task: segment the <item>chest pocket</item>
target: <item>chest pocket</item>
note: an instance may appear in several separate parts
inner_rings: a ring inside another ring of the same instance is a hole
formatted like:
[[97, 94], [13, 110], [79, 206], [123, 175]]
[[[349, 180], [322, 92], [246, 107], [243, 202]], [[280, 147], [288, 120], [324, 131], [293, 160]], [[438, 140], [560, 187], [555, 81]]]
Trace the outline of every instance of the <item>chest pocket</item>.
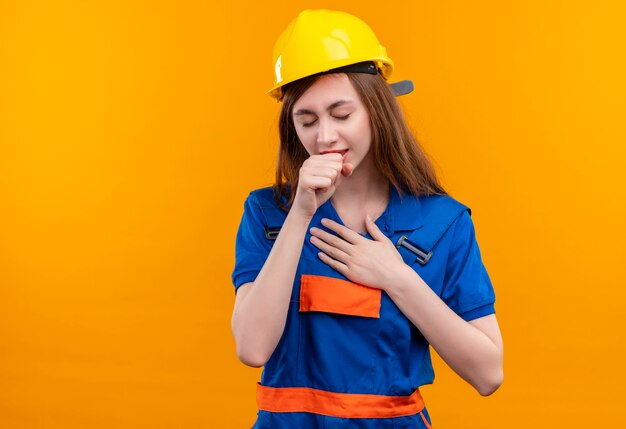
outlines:
[[320, 275], [302, 274], [300, 285], [300, 304], [299, 309], [301, 313], [314, 311], [372, 318], [380, 318], [381, 290], [363, 286], [346, 280]]

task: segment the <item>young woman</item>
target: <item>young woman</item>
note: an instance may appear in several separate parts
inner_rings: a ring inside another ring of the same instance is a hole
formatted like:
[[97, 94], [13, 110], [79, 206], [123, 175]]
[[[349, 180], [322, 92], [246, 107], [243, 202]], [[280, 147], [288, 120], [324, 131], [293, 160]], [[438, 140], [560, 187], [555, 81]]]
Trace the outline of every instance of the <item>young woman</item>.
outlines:
[[369, 27], [359, 19], [345, 13], [322, 10], [302, 12], [285, 30], [274, 47], [275, 84], [270, 93], [283, 103], [280, 118], [280, 147], [275, 186], [253, 191], [246, 201], [237, 239], [237, 254], [233, 280], [237, 293], [232, 322], [239, 359], [249, 366], [266, 366], [256, 394], [259, 412], [255, 428], [430, 428], [430, 420], [418, 388], [434, 380], [428, 345], [432, 346], [449, 366], [484, 396], [493, 393], [502, 382], [502, 343], [494, 309], [495, 294], [481, 258], [468, 208], [449, 197], [438, 182], [429, 161], [408, 128], [393, 94], [404, 92], [386, 84], [393, 64]]

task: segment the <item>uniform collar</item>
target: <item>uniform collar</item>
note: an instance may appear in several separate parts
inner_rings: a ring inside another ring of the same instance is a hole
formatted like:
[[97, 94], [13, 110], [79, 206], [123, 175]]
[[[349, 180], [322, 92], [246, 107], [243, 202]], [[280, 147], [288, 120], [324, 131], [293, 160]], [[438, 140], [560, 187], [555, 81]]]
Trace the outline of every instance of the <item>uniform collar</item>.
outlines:
[[[422, 206], [419, 198], [411, 194], [405, 192], [402, 198], [394, 186], [390, 183], [390, 199], [387, 207], [381, 216], [376, 220], [376, 224], [386, 233], [390, 234], [401, 231], [413, 231], [423, 226]], [[329, 198], [317, 211], [315, 215], [319, 221], [325, 217], [344, 225], [336, 211], [333, 207]]]
[[401, 197], [394, 186], [390, 184], [390, 200], [386, 211], [383, 217], [385, 222], [393, 232], [415, 230], [423, 226], [423, 220], [421, 203], [418, 197], [405, 192]]

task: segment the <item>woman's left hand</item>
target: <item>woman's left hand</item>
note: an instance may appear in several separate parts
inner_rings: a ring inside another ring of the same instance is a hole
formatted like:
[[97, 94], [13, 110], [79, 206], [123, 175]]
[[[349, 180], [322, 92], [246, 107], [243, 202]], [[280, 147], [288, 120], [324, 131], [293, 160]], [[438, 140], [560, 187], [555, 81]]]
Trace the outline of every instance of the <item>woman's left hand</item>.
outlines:
[[322, 220], [322, 225], [329, 229], [338, 235], [333, 235], [321, 229], [313, 227], [310, 231], [312, 235], [311, 242], [321, 251], [318, 255], [322, 261], [346, 277], [352, 282], [375, 288], [386, 290], [393, 285], [407, 266], [394, 245], [380, 230], [371, 218], [367, 217], [365, 223], [367, 230], [373, 239], [371, 240], [346, 227], [326, 218]]

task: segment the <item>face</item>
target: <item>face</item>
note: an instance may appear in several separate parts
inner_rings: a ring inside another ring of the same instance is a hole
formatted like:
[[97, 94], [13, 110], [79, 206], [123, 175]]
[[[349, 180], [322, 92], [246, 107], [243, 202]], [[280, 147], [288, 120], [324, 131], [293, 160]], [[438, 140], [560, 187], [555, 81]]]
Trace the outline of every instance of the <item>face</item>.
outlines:
[[369, 156], [371, 143], [371, 130], [368, 113], [358, 94], [352, 85], [346, 74], [332, 74], [321, 76], [294, 104], [292, 116], [297, 134], [304, 147], [311, 156], [333, 152], [338, 152], [344, 154], [344, 162], [350, 162], [356, 172], [358, 168], [371, 168], [372, 164]]

